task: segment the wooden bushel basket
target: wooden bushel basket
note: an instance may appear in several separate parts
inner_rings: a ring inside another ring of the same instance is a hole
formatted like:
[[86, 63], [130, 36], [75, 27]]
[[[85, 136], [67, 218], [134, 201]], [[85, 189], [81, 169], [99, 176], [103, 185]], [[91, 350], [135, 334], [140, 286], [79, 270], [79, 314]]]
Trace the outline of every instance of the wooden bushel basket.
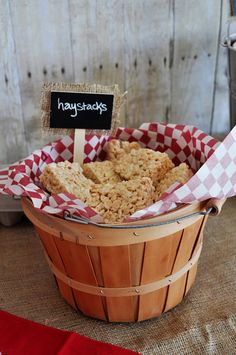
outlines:
[[66, 220], [41, 212], [33, 207], [31, 201], [26, 198], [22, 198], [22, 204], [24, 212], [34, 225], [43, 245], [49, 266], [54, 275], [61, 294], [70, 305], [91, 317], [112, 322], [135, 322], [156, 317], [179, 304], [192, 286], [196, 275], [197, 267], [197, 262], [201, 252], [204, 227], [208, 216], [210, 206], [219, 212], [224, 201], [212, 200], [185, 206], [152, 219], [124, 224], [114, 227], [99, 227], [95, 225], [88, 225]]

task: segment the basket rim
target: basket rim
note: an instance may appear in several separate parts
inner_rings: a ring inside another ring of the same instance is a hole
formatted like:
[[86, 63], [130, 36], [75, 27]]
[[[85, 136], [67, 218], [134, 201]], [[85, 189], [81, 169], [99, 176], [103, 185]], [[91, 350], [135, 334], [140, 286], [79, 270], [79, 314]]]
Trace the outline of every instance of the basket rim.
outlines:
[[[206, 201], [197, 203], [180, 208], [174, 212], [168, 213], [163, 216], [158, 216], [149, 220], [153, 222], [168, 220], [172, 217], [171, 223], [164, 223], [156, 225], [143, 225], [148, 220], [142, 220], [139, 229], [135, 228], [134, 222], [128, 225], [126, 229], [118, 229], [110, 227], [106, 228], [101, 228], [95, 225], [89, 224], [79, 224], [73, 221], [69, 221], [49, 214], [39, 209], [34, 208], [31, 201], [23, 197], [22, 202], [23, 211], [35, 227], [46, 232], [47, 234], [60, 239], [69, 241], [78, 244], [90, 246], [113, 246], [135, 244], [152, 240], [158, 239], [172, 235], [186, 228], [201, 219], [207, 217], [203, 215], [206, 210]], [[188, 218], [180, 218], [187, 214], [189, 214]]]

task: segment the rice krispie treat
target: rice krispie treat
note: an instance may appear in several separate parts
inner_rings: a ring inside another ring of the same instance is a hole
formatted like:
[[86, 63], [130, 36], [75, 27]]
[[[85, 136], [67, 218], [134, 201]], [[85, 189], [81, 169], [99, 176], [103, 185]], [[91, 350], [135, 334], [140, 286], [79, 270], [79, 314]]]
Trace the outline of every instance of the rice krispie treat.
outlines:
[[135, 149], [136, 150], [141, 148], [140, 144], [138, 142], [134, 142], [120, 141], [116, 139], [113, 139], [107, 143], [107, 149], [106, 147], [107, 155], [107, 159], [113, 161], [119, 159], [125, 154], [130, 153], [132, 149]]
[[106, 161], [100, 162], [95, 162], [87, 163], [83, 165], [83, 171], [85, 176], [90, 179], [96, 183], [101, 184], [110, 182], [111, 183], [116, 183], [121, 181], [121, 179], [118, 174], [114, 171], [114, 167], [112, 162], [107, 160]]
[[89, 191], [91, 186], [93, 185], [93, 182], [85, 177], [82, 172], [82, 169], [79, 163], [71, 163], [67, 161], [63, 162], [57, 163], [52, 163], [47, 165], [40, 177], [40, 180], [46, 189], [51, 193], [56, 194], [64, 192], [70, 193], [74, 195], [84, 202], [86, 202], [90, 195]]
[[114, 168], [117, 174], [119, 174], [122, 179], [129, 180], [134, 179], [138, 177], [150, 177], [155, 187], [158, 182], [170, 169], [174, 167], [174, 165], [171, 160], [166, 153], [157, 152], [150, 149], [143, 149], [133, 150], [128, 154], [123, 155], [117, 162], [114, 162]]
[[160, 197], [163, 192], [167, 190], [170, 186], [176, 182], [182, 183], [183, 184], [187, 182], [193, 175], [192, 171], [191, 170], [186, 163], [181, 163], [179, 166], [175, 167], [167, 172], [163, 179], [162, 178], [156, 186], [155, 195], [155, 201], [159, 200]]
[[89, 206], [93, 208], [97, 213], [104, 217], [104, 223], [116, 223], [123, 222], [125, 218], [131, 215], [136, 211], [145, 208], [153, 203], [154, 193], [154, 188], [151, 179], [145, 177], [127, 181], [123, 181], [113, 185], [109, 183], [102, 185], [93, 185], [90, 190], [91, 196], [88, 202]]

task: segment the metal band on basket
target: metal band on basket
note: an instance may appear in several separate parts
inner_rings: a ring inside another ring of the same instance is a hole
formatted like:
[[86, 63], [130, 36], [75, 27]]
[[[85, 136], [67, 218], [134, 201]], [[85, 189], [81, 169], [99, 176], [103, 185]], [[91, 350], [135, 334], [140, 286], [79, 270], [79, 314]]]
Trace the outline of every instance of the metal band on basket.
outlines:
[[85, 284], [68, 277], [55, 266], [49, 258], [45, 251], [45, 256], [51, 270], [58, 279], [62, 281], [69, 286], [76, 290], [90, 294], [110, 297], [114, 297], [133, 296], [141, 295], [156, 291], [167, 286], [168, 286], [176, 281], [180, 278], [196, 264], [200, 256], [202, 248], [202, 243], [201, 243], [196, 253], [180, 270], [175, 273], [168, 276], [163, 279], [147, 284], [139, 286], [116, 288], [101, 287]]
[[80, 217], [72, 215], [67, 211], [64, 212], [64, 219], [68, 221], [76, 222], [80, 224], [91, 225], [102, 228], [124, 229], [140, 229], [150, 227], [154, 227], [171, 224], [176, 222], [178, 223], [186, 219], [197, 216], [203, 216], [210, 215], [214, 209], [214, 208], [215, 207], [211, 206], [205, 211], [196, 212], [170, 220], [153, 223], [148, 223], [140, 225], [123, 225], [107, 224], [97, 223], [85, 218]]

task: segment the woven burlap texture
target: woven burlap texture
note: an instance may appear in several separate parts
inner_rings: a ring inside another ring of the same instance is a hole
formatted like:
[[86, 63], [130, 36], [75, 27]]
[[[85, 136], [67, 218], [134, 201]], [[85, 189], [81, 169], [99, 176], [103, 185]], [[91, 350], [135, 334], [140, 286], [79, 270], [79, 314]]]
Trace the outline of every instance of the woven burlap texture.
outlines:
[[50, 128], [50, 117], [51, 95], [51, 91], [64, 92], [73, 92], [96, 93], [108, 93], [114, 95], [113, 109], [112, 114], [112, 124], [110, 130], [86, 130], [86, 133], [113, 134], [120, 123], [119, 120], [120, 109], [125, 100], [126, 92], [122, 94], [119, 89], [118, 85], [105, 86], [98, 84], [74, 83], [57, 83], [44, 83], [42, 88], [41, 99], [41, 104], [42, 116], [41, 116], [43, 132], [54, 134], [64, 134], [64, 135], [73, 133], [75, 129], [68, 129]]
[[108, 323], [86, 317], [72, 309], [61, 297], [55, 285], [54, 280], [45, 261], [41, 245], [30, 223], [24, 220], [19, 224], [10, 228], [0, 227], [0, 305], [1, 309], [37, 322], [62, 329], [74, 331], [94, 339], [114, 344], [137, 351], [144, 355], [161, 354], [184, 354], [188, 355], [197, 354], [235, 354], [236, 344], [236, 280], [235, 276], [236, 266], [236, 222], [234, 217], [236, 208], [236, 197], [227, 200], [220, 215], [216, 217], [209, 217], [205, 228], [203, 249], [200, 259], [196, 281], [186, 298], [177, 307], [158, 318], [134, 324], [122, 324]]

